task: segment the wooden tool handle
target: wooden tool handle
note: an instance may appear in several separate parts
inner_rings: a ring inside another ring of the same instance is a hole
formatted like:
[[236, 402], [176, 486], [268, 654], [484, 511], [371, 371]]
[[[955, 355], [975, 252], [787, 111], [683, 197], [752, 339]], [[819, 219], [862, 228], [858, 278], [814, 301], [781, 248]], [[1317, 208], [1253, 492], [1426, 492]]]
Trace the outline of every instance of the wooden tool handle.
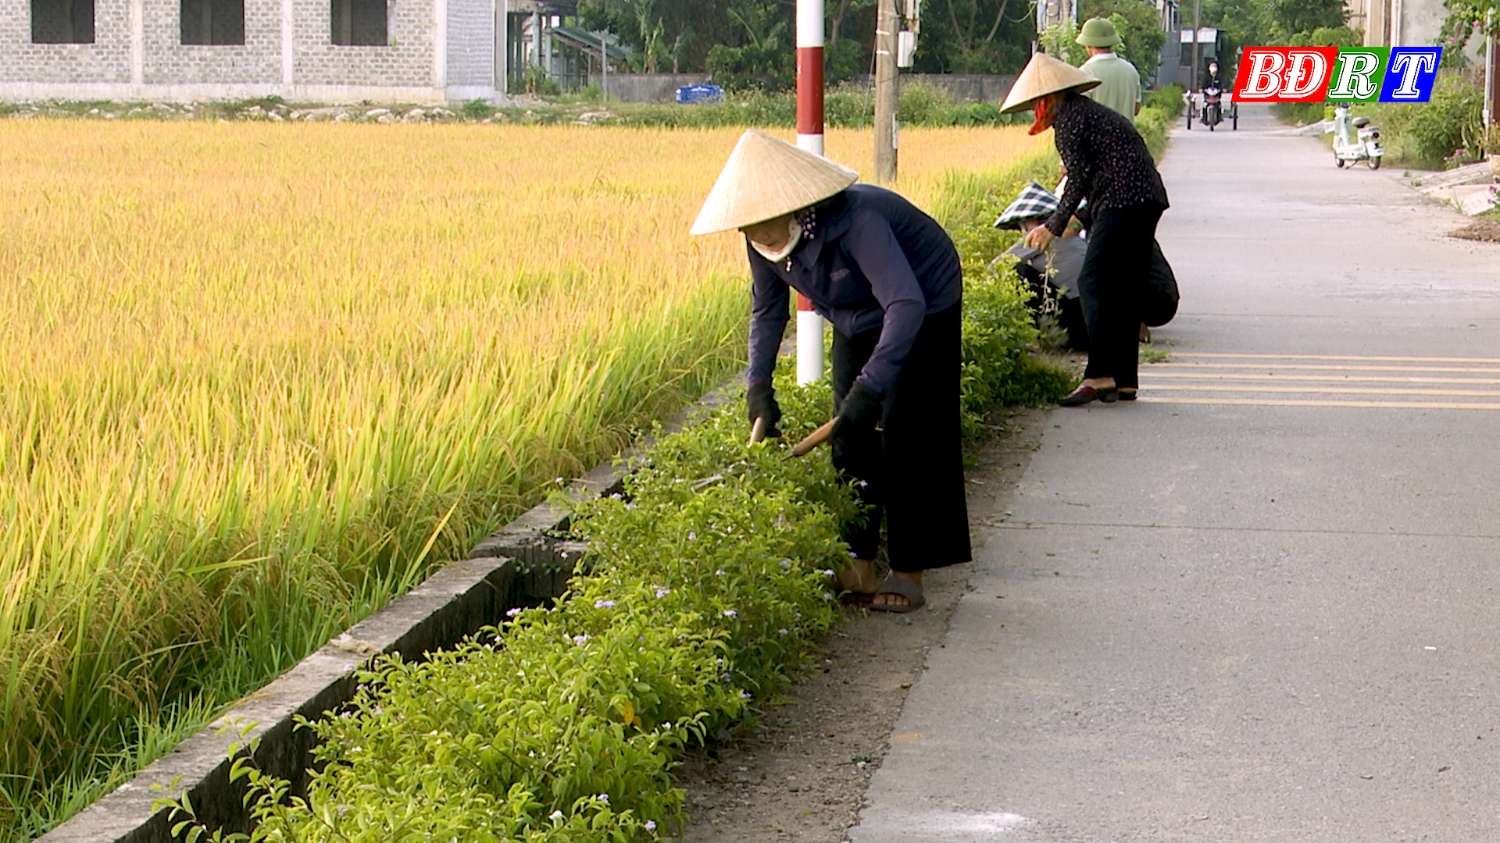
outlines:
[[797, 457], [804, 456], [827, 441], [831, 436], [834, 427], [838, 419], [834, 418], [818, 428], [797, 444], [792, 450], [792, 456]]
[[765, 438], [767, 425], [763, 416], [757, 416], [754, 421], [749, 441], [749, 445], [754, 445], [760, 442]]

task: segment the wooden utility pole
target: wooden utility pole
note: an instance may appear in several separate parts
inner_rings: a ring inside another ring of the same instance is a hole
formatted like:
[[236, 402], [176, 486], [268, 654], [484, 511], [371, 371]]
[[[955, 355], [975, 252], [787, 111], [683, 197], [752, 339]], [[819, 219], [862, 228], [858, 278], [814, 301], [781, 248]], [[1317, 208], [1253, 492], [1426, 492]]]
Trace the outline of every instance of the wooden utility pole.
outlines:
[[897, 43], [900, 26], [894, 0], [879, 0], [877, 16], [875, 77], [874, 82], [875, 109], [874, 114], [875, 132], [875, 181], [882, 184], [890, 184], [895, 181], [897, 174], [899, 80], [897, 62]]

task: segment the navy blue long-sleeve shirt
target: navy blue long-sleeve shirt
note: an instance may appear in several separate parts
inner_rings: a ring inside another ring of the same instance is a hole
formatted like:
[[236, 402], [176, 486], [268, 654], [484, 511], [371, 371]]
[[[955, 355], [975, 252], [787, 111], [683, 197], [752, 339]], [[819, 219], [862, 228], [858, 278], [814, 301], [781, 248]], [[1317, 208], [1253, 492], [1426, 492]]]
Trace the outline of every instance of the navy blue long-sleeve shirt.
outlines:
[[750, 329], [748, 383], [770, 382], [778, 349], [789, 317], [790, 290], [797, 290], [811, 301], [816, 311], [847, 337], [878, 329], [881, 335], [868, 362], [855, 381], [882, 395], [893, 386], [927, 314], [939, 312], [960, 302], [962, 294], [962, 273], [959, 257], [950, 237], [937, 222], [895, 192], [858, 183], [817, 207], [818, 221], [812, 238], [804, 237], [788, 258], [773, 264], [746, 243], [752, 277], [752, 319]]

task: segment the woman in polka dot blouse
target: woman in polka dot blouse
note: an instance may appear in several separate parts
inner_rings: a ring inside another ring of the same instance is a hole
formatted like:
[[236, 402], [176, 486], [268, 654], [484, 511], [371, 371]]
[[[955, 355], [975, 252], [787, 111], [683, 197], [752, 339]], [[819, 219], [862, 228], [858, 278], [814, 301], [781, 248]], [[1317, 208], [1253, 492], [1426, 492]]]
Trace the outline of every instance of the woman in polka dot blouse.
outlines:
[[1017, 81], [1004, 108], [1017, 111], [1030, 103], [1036, 115], [1033, 134], [1053, 127], [1055, 144], [1069, 176], [1060, 205], [1045, 224], [1027, 233], [1026, 244], [1043, 251], [1054, 237], [1061, 236], [1081, 202], [1086, 199], [1092, 218], [1079, 286], [1086, 311], [1094, 311], [1090, 332], [1090, 353], [1082, 385], [1059, 403], [1071, 407], [1097, 400], [1135, 399], [1137, 388], [1137, 345], [1140, 325], [1139, 302], [1147, 286], [1157, 223], [1169, 204], [1166, 190], [1143, 140], [1127, 118], [1080, 95], [1094, 80], [1075, 68], [1043, 54], [1037, 54]]

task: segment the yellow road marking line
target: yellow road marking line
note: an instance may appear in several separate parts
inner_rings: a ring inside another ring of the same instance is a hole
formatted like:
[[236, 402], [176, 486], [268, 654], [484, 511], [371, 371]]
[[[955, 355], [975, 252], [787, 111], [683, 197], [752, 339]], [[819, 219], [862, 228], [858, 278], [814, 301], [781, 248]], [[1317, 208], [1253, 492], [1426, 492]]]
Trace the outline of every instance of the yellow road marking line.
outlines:
[[1142, 395], [1138, 400], [1145, 403], [1253, 406], [1312, 407], [1344, 407], [1400, 409], [1491, 410], [1500, 410], [1500, 403], [1426, 402], [1339, 401], [1320, 401], [1289, 399], [1282, 400], [1268, 399], [1190, 398], [1162, 398]]
[[1261, 386], [1256, 387], [1221, 385], [1187, 385], [1165, 384], [1157, 386], [1147, 381], [1144, 386], [1148, 388], [1153, 387], [1169, 391], [1272, 393], [1311, 394], [1378, 394], [1428, 396], [1467, 396], [1500, 398], [1500, 391], [1490, 390], [1461, 390], [1387, 389], [1287, 386], [1289, 387]]
[[1410, 366], [1402, 367], [1343, 365], [1312, 365], [1290, 364], [1261, 365], [1253, 363], [1233, 364], [1180, 362], [1169, 362], [1158, 364], [1149, 364], [1140, 368], [1148, 371], [1153, 368], [1170, 369], [1214, 369], [1218, 370], [1233, 369], [1278, 370], [1359, 371], [1390, 372], [1437, 372], [1493, 374], [1500, 375], [1500, 368], [1438, 367]]
[[1317, 376], [1307, 375], [1235, 374], [1218, 374], [1187, 372], [1172, 372], [1156, 371], [1142, 368], [1142, 374], [1152, 379], [1213, 380], [1265, 380], [1309, 382], [1358, 383], [1420, 383], [1443, 384], [1491, 384], [1500, 385], [1500, 378], [1385, 377], [1375, 377], [1344, 375]]
[[1209, 358], [1220, 359], [1266, 359], [1334, 360], [1400, 362], [1486, 363], [1500, 365], [1500, 358], [1434, 357], [1414, 357], [1359, 355], [1295, 355], [1273, 354], [1242, 354], [1199, 352], [1179, 352], [1171, 349], [1168, 353], [1174, 356]]

